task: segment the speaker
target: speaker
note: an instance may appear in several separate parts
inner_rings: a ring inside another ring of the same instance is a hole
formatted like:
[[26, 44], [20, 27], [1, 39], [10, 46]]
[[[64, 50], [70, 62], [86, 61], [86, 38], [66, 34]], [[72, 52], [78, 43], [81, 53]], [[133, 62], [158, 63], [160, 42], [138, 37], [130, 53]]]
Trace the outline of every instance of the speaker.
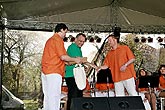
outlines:
[[110, 110], [109, 108], [109, 104], [107, 98], [105, 97], [85, 97], [81, 98], [73, 98], [71, 104], [71, 109], [69, 110]]
[[77, 98], [73, 98], [72, 101], [71, 106], [71, 110], [145, 110], [145, 108], [142, 100], [140, 96], [126, 96], [122, 97], [108, 97], [110, 98], [104, 97], [91, 97]]
[[110, 106], [110, 110], [145, 110], [145, 108], [143, 102], [141, 98], [141, 96], [125, 96], [123, 97], [114, 97], [108, 98], [108, 101]]

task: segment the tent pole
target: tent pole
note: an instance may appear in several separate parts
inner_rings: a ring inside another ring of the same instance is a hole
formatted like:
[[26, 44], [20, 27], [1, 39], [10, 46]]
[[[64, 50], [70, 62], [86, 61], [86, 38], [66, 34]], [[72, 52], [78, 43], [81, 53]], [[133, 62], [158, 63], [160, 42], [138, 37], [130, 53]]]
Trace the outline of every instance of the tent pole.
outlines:
[[0, 24], [1, 22], [0, 26], [1, 24], [0, 28], [1, 26], [1, 44], [0, 45], [1, 45], [0, 49], [1, 53], [1, 58], [0, 61], [1, 59], [0, 64], [0, 110], [3, 109], [2, 102], [2, 75], [4, 71], [4, 51], [5, 37], [5, 33], [7, 22], [7, 16], [4, 10], [2, 4], [0, 8], [0, 14], [1, 20]]

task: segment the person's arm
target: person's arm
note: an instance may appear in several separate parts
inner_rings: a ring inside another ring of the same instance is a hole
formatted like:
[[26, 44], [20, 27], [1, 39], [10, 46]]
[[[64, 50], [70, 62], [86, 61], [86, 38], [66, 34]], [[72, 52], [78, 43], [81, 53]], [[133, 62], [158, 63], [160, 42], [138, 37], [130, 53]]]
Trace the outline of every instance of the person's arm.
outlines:
[[86, 62], [82, 63], [88, 66], [90, 66], [96, 69], [98, 68], [96, 65], [89, 62]]
[[71, 57], [67, 55], [63, 55], [59, 58], [62, 60], [67, 62], [71, 61], [75, 62], [79, 64], [80, 63], [82, 63], [82, 59], [80, 57], [74, 58]]
[[98, 72], [99, 71], [102, 69], [107, 69], [109, 67], [105, 65], [101, 65], [103, 66], [98, 67], [96, 71]]
[[126, 67], [135, 61], [135, 58], [134, 58], [132, 59], [131, 59], [123, 65], [127, 66]]
[[72, 65], [76, 64], [76, 62], [72, 61], [65, 61], [65, 64], [69, 66]]
[[135, 58], [133, 58], [131, 59], [122, 66], [121, 65], [120, 71], [125, 71], [128, 66], [135, 61]]
[[159, 83], [159, 89], [161, 90], [165, 90], [165, 88], [163, 88]]
[[[74, 61], [66, 61], [65, 64], [67, 65], [69, 65], [78, 64]], [[79, 57], [80, 58], [82, 63], [86, 63], [87, 61], [87, 57], [81, 57], [83, 58]]]

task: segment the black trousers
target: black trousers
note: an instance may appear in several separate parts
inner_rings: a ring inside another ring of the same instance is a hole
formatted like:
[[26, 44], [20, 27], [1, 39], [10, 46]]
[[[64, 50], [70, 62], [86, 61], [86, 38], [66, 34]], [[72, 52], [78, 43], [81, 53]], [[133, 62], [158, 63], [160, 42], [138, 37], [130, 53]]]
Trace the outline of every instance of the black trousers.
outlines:
[[71, 102], [72, 98], [83, 97], [83, 90], [79, 90], [75, 82], [75, 81], [74, 77], [67, 77], [69, 78], [65, 78], [66, 83], [68, 88], [68, 95], [67, 106], [67, 110], [70, 110]]

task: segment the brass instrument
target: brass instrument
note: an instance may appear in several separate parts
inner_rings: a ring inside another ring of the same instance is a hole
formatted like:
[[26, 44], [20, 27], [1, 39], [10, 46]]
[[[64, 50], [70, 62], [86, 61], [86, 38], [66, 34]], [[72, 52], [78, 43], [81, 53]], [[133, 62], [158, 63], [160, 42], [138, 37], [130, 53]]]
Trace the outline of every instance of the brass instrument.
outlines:
[[[105, 57], [107, 53], [110, 48], [107, 42], [106, 43], [107, 38], [106, 38], [100, 48], [99, 50], [98, 48], [98, 51], [92, 61], [91, 64], [95, 64], [97, 66], [101, 66]], [[96, 86], [95, 88], [96, 82], [97, 78], [96, 80], [95, 68], [94, 68], [91, 66], [90, 66], [87, 71], [87, 78], [91, 78], [93, 80], [90, 82], [91, 92], [95, 94], [93, 95], [96, 96], [95, 91], [96, 93]]]

